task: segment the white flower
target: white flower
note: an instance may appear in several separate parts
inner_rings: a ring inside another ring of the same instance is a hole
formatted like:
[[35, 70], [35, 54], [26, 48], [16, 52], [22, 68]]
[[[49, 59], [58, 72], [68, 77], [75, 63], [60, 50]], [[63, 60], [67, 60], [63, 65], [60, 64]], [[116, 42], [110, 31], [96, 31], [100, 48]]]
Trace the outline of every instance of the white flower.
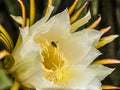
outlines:
[[16, 50], [12, 54], [16, 61], [15, 65], [14, 65], [10, 71], [17, 81], [21, 82], [22, 85], [29, 88], [34, 88], [38, 90], [54, 90], [58, 89], [69, 90], [73, 89], [76, 90], [101, 90], [101, 81], [109, 74], [114, 70], [104, 66], [95, 64], [91, 64], [95, 58], [101, 54], [98, 50], [94, 47], [100, 38], [102, 34], [101, 32], [91, 29], [85, 29], [81, 31], [73, 33], [72, 35], [70, 32], [70, 25], [69, 16], [66, 9], [65, 11], [64, 11], [54, 16], [48, 20], [50, 13], [42, 19], [30, 27], [25, 27], [24, 30], [21, 30], [22, 40], [22, 42]]
[[[101, 81], [109, 74], [114, 70], [100, 65], [91, 65], [91, 63], [95, 58], [101, 54], [95, 47], [94, 49], [94, 47], [100, 38], [102, 34], [101, 32], [91, 29], [85, 29], [81, 31], [73, 33], [72, 35], [70, 32], [70, 28], [69, 15], [67, 14], [67, 10], [65, 10], [65, 11], [53, 17], [48, 21], [44, 27], [42, 27], [40, 32], [35, 36], [35, 40], [40, 46], [42, 50], [41, 52], [42, 60], [42, 70], [41, 74], [42, 74], [43, 81], [44, 83], [44, 79], [48, 81], [48, 84], [46, 81], [45, 85], [46, 83], [45, 87], [40, 84], [37, 86], [35, 87], [39, 90], [43, 88], [45, 89], [46, 88], [53, 90], [53, 88], [57, 89], [60, 88], [70, 90], [68, 89], [83, 90], [101, 90]], [[51, 81], [51, 85], [50, 83]]]

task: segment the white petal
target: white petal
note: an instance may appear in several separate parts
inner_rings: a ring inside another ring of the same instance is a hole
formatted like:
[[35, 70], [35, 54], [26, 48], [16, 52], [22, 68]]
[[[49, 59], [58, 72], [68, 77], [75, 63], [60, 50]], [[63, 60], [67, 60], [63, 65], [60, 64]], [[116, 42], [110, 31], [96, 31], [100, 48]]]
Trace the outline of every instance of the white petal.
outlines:
[[90, 44], [93, 44], [91, 45], [95, 46], [95, 44], [97, 44], [100, 38], [103, 34], [103, 33], [94, 29], [85, 29], [83, 30], [88, 30], [88, 37], [89, 37], [87, 42]]
[[9, 72], [12, 73], [12, 76], [23, 85], [29, 88], [33, 88], [33, 86], [28, 83], [31, 83], [26, 81], [28, 80], [32, 77], [34, 77], [37, 73], [42, 71], [41, 67], [41, 63], [39, 62], [41, 62], [41, 58], [39, 54], [40, 53], [34, 54], [33, 52], [34, 56], [35, 57], [28, 58], [26, 55], [26, 59], [25, 57], [22, 61], [17, 62], [10, 70]]
[[88, 85], [87, 87], [88, 89], [86, 90], [102, 90], [101, 83], [98, 79], [94, 78]]
[[67, 12], [67, 10], [63, 11], [63, 12], [56, 15], [51, 18], [44, 27], [41, 28], [42, 31], [38, 34], [37, 34], [36, 38], [39, 38], [40, 39], [44, 37], [45, 38], [49, 41], [58, 41], [56, 42], [60, 41], [60, 40], [65, 38], [69, 36], [70, 35], [69, 31], [70, 29], [70, 25], [69, 16]]
[[71, 66], [71, 68], [76, 68], [75, 74], [74, 75], [70, 80], [65, 87], [69, 87], [69, 88], [77, 90], [77, 89], [80, 90], [86, 90], [89, 88], [87, 87], [90, 82], [96, 77], [96, 74], [92, 72], [92, 70], [86, 68], [85, 70], [85, 68], [78, 65], [73, 65], [75, 66]]
[[29, 27], [27, 26], [23, 28], [18, 28], [20, 29], [20, 33], [22, 37], [22, 41], [24, 42], [25, 40], [29, 35]]
[[108, 75], [112, 73], [114, 69], [109, 68], [102, 65], [97, 65], [93, 64], [88, 67], [91, 68], [97, 75], [97, 79], [99, 79], [101, 81]]
[[48, 81], [43, 78], [41, 77], [43, 77], [41, 71], [40, 71], [36, 73], [23, 83], [25, 84], [23, 85], [28, 85], [26, 86], [31, 87], [31, 85], [33, 89], [33, 87], [37, 90], [43, 90], [47, 88], [56, 88], [56, 87], [53, 83]]
[[89, 51], [88, 54], [87, 53], [85, 57], [82, 58], [84, 59], [81, 59], [79, 64], [85, 67], [86, 67], [93, 62], [96, 58], [97, 57], [102, 54], [96, 49], [92, 47]]
[[12, 54], [16, 60], [21, 59], [26, 59], [32, 57], [34, 57], [34, 54], [39, 53], [40, 49], [38, 45], [32, 40], [31, 39], [30, 37], [27, 41], [26, 39], [26, 42], [23, 43], [22, 41], [22, 43], [17, 49], [13, 54], [12, 52]]
[[33, 36], [36, 35], [37, 32], [41, 30], [39, 29], [43, 26], [44, 26], [45, 23], [49, 18], [54, 8], [53, 6], [49, 6], [49, 11], [47, 15], [38, 21], [30, 27], [30, 32]]
[[[68, 38], [64, 40], [59, 43], [60, 47], [60, 51], [61, 49], [63, 53], [66, 58], [72, 63], [76, 64], [83, 63], [81, 62], [85, 60], [90, 57], [92, 56], [88, 56], [90, 52], [91, 53], [95, 53], [93, 57], [93, 58], [99, 55], [100, 53], [96, 50], [91, 48], [95, 47], [94, 46], [94, 45], [99, 39], [102, 34], [99, 32], [94, 30], [90, 30], [86, 29], [87, 30], [83, 30], [76, 33], [74, 33]], [[87, 59], [86, 63], [88, 61]]]

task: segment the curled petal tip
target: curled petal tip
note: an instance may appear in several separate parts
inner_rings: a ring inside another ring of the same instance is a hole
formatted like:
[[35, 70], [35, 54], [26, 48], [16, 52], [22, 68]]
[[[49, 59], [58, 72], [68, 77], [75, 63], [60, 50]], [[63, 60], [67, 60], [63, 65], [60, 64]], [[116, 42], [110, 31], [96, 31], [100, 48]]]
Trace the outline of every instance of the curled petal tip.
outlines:
[[10, 54], [5, 50], [1, 51], [0, 52], [0, 59], [4, 58], [6, 56]]
[[[8, 58], [5, 58], [4, 67], [5, 69], [10, 69], [13, 65], [15, 63], [15, 61], [12, 55], [8, 52], [6, 50], [4, 50], [0, 52], [0, 59], [3, 59], [4, 57], [8, 57]], [[8, 59], [9, 58], [9, 59]]]

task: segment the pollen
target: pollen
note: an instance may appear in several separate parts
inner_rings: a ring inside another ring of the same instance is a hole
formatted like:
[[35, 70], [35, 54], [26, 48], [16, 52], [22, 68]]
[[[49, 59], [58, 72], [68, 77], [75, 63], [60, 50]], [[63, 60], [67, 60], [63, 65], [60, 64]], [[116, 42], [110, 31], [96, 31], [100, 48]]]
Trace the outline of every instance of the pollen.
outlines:
[[68, 64], [67, 60], [64, 56], [62, 52], [60, 51], [59, 46], [58, 44], [54, 42], [54, 46], [53, 44], [53, 41], [51, 42], [46, 41], [41, 44], [42, 50], [42, 54], [41, 52], [42, 56], [42, 60], [43, 70], [43, 74], [44, 78], [52, 82], [57, 85], [61, 86], [66, 85], [64, 84], [68, 82], [72, 75], [72, 73], [68, 68]]

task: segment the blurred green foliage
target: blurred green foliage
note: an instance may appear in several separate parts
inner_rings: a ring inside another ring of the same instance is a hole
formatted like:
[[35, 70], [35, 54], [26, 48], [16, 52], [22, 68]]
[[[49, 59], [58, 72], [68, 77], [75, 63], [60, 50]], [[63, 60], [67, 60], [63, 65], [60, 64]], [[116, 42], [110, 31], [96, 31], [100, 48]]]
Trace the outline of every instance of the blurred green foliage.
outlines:
[[4, 90], [11, 86], [12, 84], [11, 80], [8, 78], [4, 70], [0, 69], [0, 90]]

